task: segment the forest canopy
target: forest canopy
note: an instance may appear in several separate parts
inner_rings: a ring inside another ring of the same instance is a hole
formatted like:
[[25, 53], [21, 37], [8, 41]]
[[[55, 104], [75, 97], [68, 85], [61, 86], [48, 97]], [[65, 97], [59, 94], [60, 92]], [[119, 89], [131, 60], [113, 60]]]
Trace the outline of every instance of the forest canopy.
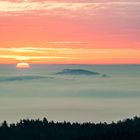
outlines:
[[105, 123], [97, 123], [99, 124], [91, 123], [84, 123], [80, 124], [80, 123], [60, 122], [54, 122], [52, 121], [50, 122], [45, 118], [42, 120], [37, 119], [37, 120], [28, 119], [24, 120], [20, 120], [20, 122], [11, 124], [7, 124], [6, 120], [1, 124], [0, 129], [0, 139], [3, 140], [139, 140], [140, 138], [140, 119], [139, 117], [135, 117], [132, 119], [126, 119], [122, 121], [119, 121], [116, 123], [113, 122], [109, 124]]

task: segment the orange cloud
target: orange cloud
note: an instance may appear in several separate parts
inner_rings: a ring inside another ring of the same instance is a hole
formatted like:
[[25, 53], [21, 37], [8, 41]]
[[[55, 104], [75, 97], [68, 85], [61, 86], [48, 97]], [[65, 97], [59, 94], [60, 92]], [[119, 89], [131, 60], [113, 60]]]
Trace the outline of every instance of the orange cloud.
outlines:
[[[82, 49], [62, 48], [35, 48], [32, 47], [28, 48], [0, 48], [0, 59], [4, 60], [5, 63], [15, 63], [25, 61], [23, 62], [34, 63], [59, 63], [57, 64], [66, 63], [76, 63], [74, 64], [81, 63], [89, 64], [90, 63], [95, 64], [99, 63], [100, 64], [109, 64], [116, 63], [114, 64], [129, 63], [140, 63], [140, 59], [139, 55], [140, 53], [140, 49]], [[11, 58], [11, 62], [10, 60]]]

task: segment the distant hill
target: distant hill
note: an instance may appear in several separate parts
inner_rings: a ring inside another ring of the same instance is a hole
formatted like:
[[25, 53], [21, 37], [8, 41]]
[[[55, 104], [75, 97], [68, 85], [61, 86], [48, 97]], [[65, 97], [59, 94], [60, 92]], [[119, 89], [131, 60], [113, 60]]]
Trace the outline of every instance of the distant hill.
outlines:
[[65, 69], [60, 72], [55, 73], [57, 74], [64, 75], [99, 75], [100, 73], [87, 70], [83, 69]]
[[84, 124], [65, 122], [62, 123], [58, 122], [54, 123], [53, 121], [50, 122], [49, 123], [45, 117], [43, 120], [22, 120], [19, 122], [20, 123], [7, 125], [7, 121], [4, 121], [0, 127], [0, 140], [140, 140], [140, 118], [136, 117], [133, 119], [127, 119], [123, 121], [119, 121], [116, 123], [112, 122], [111, 124], [103, 123], [93, 124], [95, 123], [82, 123]]

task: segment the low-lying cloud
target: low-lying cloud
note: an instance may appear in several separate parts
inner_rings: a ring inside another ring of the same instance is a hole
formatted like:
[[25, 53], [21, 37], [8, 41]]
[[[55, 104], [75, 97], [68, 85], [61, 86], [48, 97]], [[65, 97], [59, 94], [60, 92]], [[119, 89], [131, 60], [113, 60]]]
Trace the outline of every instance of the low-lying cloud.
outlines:
[[52, 77], [43, 76], [33, 75], [21, 75], [17, 76], [12, 76], [0, 77], [0, 82], [9, 82], [20, 81], [33, 80], [46, 79], [52, 79]]

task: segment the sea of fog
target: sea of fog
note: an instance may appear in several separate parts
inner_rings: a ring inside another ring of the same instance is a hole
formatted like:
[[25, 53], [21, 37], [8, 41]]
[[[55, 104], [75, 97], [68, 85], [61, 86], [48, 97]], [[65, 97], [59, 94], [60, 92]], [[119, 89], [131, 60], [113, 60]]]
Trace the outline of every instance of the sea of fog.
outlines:
[[[32, 118], [34, 119], [46, 117], [50, 120], [59, 121], [84, 122], [96, 122], [105, 121], [109, 122], [135, 116], [135, 115], [140, 116], [140, 65], [33, 65], [28, 69], [17, 69], [15, 65], [0, 65], [0, 122], [6, 120], [9, 122], [15, 122], [21, 119], [25, 118]], [[96, 72], [100, 74], [96, 75], [91, 75], [79, 73], [71, 73], [65, 74], [62, 73], [64, 69], [68, 69], [73, 70], [77, 69], [80, 70], [87, 70], [91, 72]]]

